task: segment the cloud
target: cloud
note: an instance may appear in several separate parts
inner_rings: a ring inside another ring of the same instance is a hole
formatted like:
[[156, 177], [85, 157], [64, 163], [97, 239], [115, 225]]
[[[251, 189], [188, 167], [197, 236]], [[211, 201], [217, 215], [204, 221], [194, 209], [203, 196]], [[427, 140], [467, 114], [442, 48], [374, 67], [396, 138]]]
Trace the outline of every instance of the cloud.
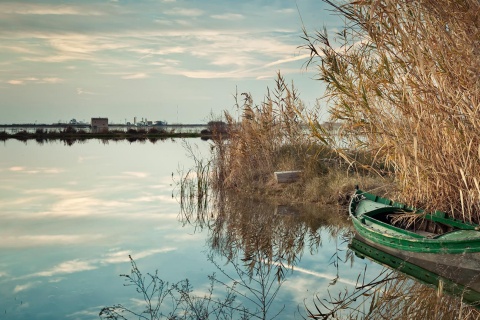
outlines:
[[[274, 76], [278, 67], [282, 65], [282, 74], [299, 73], [298, 63], [289, 69], [287, 64], [303, 59], [305, 55], [290, 57], [298, 51], [298, 39], [301, 32], [295, 23], [287, 22], [270, 24], [270, 20], [279, 20], [267, 15], [265, 21], [253, 21], [253, 16], [242, 8], [229, 13], [230, 7], [222, 8], [203, 6], [183, 6], [185, 2], [167, 3], [158, 1], [142, 5], [131, 5], [120, 0], [117, 4], [108, 3], [92, 6], [83, 3], [65, 6], [27, 5], [17, 8], [12, 5], [6, 10], [43, 13], [50, 11], [61, 12], [60, 8], [71, 13], [65, 18], [52, 16], [52, 24], [38, 23], [40, 27], [28, 29], [31, 24], [16, 22], [14, 18], [4, 23], [19, 23], [18, 27], [0, 30], [1, 49], [7, 51], [6, 62], [10, 66], [23, 66], [32, 62], [40, 68], [60, 69], [54, 75], [37, 76], [39, 83], [52, 84], [76, 81], [80, 77], [99, 75], [97, 81], [104, 81], [113, 86], [117, 79], [131, 80], [167, 78], [172, 75], [196, 79], [265, 79]], [[7, 76], [14, 74], [9, 68], [4, 74], [3, 82], [7, 88], [27, 84], [31, 83], [20, 76]], [[85, 80], [72, 85], [72, 93], [85, 98], [103, 89], [83, 88]], [[286, 14], [295, 13], [293, 9], [272, 7], [270, 12]], [[75, 10], [84, 10], [93, 17], [74, 16]], [[54, 22], [63, 24], [66, 28], [52, 28]], [[65, 76], [60, 72], [68, 72], [67, 68], [78, 68], [74, 71]], [[151, 8], [153, 14], [145, 14], [144, 8]], [[106, 15], [100, 19], [94, 16], [95, 12]], [[79, 24], [84, 24], [86, 28], [78, 29]], [[25, 16], [24, 20], [37, 18]], [[54, 65], [41, 65], [45, 63]]]
[[245, 19], [244, 18], [244, 16], [240, 14], [228, 13], [224, 14], [218, 15], [211, 15], [211, 18], [221, 20], [225, 20], [232, 21], [236, 20], [236, 21]]
[[66, 81], [64, 79], [52, 77], [53, 78], [45, 78], [41, 79], [41, 81], [37, 83], [58, 83]]
[[[335, 275], [323, 273], [299, 267], [294, 267], [294, 271], [299, 272], [306, 274], [311, 275], [318, 278], [329, 280], [333, 280], [335, 277]], [[337, 282], [342, 283], [349, 285], [355, 286], [357, 282], [347, 279], [339, 278]]]
[[[82, 319], [88, 318], [89, 319], [94, 319], [98, 318], [98, 314], [99, 314], [98, 310], [100, 310], [104, 307], [103, 305], [99, 305], [99, 306], [88, 308], [90, 309], [86, 310], [79, 311], [66, 315], [67, 318]], [[109, 0], [112, 1], [118, 1], [116, 0]]]
[[187, 51], [187, 48], [178, 46], [171, 46], [173, 47], [168, 47], [160, 49], [142, 48], [132, 48], [127, 51], [132, 52], [143, 55], [137, 60], [144, 60], [147, 58], [154, 57], [159, 55], [162, 56], [164, 55], [179, 54], [183, 53]]
[[34, 282], [29, 282], [25, 284], [21, 285], [16, 285], [13, 291], [13, 293], [16, 293], [27, 290], [40, 284], [42, 282], [36, 281]]
[[106, 50], [115, 50], [126, 47], [123, 43], [118, 43], [114, 41], [110, 38], [92, 37], [87, 35], [81, 34], [69, 34], [67, 35], [60, 35], [56, 37], [50, 38], [49, 42], [52, 47], [58, 51], [71, 53], [86, 54]]
[[49, 277], [64, 274], [68, 274], [80, 272], [84, 271], [93, 270], [97, 268], [91, 261], [84, 261], [77, 259], [74, 260], [66, 261], [59, 264], [50, 269], [36, 273], [35, 273], [30, 276]]
[[18, 80], [10, 80], [6, 82], [12, 85], [23, 85], [24, 83], [24, 81]]
[[132, 202], [138, 202], [142, 203], [149, 202], [155, 202], [164, 201], [173, 203], [177, 201], [168, 201], [172, 198], [164, 195], [145, 195], [134, 199], [129, 200]]
[[142, 79], [150, 77], [145, 73], [135, 73], [137, 74], [132, 74], [120, 77], [123, 79]]
[[269, 67], [287, 63], [295, 61], [303, 60], [307, 60], [310, 56], [310, 54], [304, 54], [302, 55], [296, 56], [289, 58], [280, 59], [276, 61], [274, 61], [265, 65], [265, 67]]
[[137, 261], [150, 256], [161, 253], [166, 253], [177, 250], [175, 247], [167, 247], [163, 248], [159, 248], [146, 250], [136, 252], [128, 250], [123, 250], [107, 254], [99, 259], [89, 259], [85, 260], [77, 259], [65, 261], [58, 264], [46, 270], [30, 274], [20, 277], [12, 279], [13, 280], [23, 279], [37, 277], [58, 277], [59, 275], [63, 275], [87, 271], [94, 270], [106, 265], [129, 262], [129, 255]]
[[129, 255], [131, 256], [136, 260], [144, 258], [155, 254], [162, 253], [166, 253], [177, 250], [175, 247], [166, 247], [168, 248], [154, 249], [146, 250], [135, 253], [131, 251], [127, 250], [118, 251], [113, 253], [110, 253], [104, 256], [99, 262], [101, 265], [130, 262]]
[[105, 237], [104, 235], [98, 234], [79, 234], [75, 235], [63, 234], [45, 234], [43, 235], [4, 235], [0, 244], [0, 248], [23, 248], [27, 247], [30, 248], [34, 247], [54, 245], [54, 246], [63, 245], [82, 244], [90, 242], [95, 242]]
[[149, 174], [145, 172], [132, 172], [128, 171], [126, 172], [122, 172], [122, 174], [133, 177], [138, 178], [145, 178], [149, 176]]
[[203, 15], [204, 12], [202, 10], [194, 8], [181, 8], [177, 7], [163, 12], [168, 15], [180, 16], [193, 17], [197, 17]]
[[[229, 27], [222, 29], [199, 27], [195, 25], [186, 27], [172, 26], [171, 18], [161, 29], [153, 25], [143, 28], [142, 32], [122, 29], [115, 31], [99, 31], [94, 33], [56, 32], [39, 31], [11, 33], [8, 36], [23, 40], [24, 51], [31, 51], [35, 53], [19, 55], [21, 60], [40, 63], [70, 63], [74, 61], [83, 61], [95, 64], [98, 73], [104, 75], [113, 74], [110, 70], [116, 70], [120, 78], [128, 80], [144, 79], [155, 73], [166, 75], [180, 75], [192, 78], [257, 78], [276, 71], [271, 69], [278, 65], [302, 59], [306, 55], [284, 58], [298, 50], [296, 45], [286, 43], [293, 36], [295, 31], [281, 30], [270, 32], [257, 32]], [[240, 14], [214, 14], [208, 19], [227, 20], [247, 19]], [[25, 84], [25, 80], [17, 77], [12, 84]], [[180, 9], [171, 9], [170, 14], [180, 14]], [[124, 72], [126, 66], [135, 71]], [[38, 46], [29, 45], [34, 39]], [[201, 14], [194, 10], [190, 15]], [[9, 45], [7, 40], [6, 45], [19, 47], [22, 45]], [[193, 19], [186, 23], [196, 23]], [[55, 82], [60, 82], [59, 77]], [[0, 39], [3, 39], [0, 31]], [[44, 77], [43, 82], [48, 81]]]
[[277, 13], [288, 14], [295, 13], [296, 11], [295, 9], [291, 8], [283, 8], [285, 9], [279, 9], [274, 11]]
[[96, 10], [93, 10], [88, 7], [84, 6], [83, 7], [64, 5], [55, 5], [41, 4], [15, 3], [6, 3], [0, 4], [0, 12], [6, 14], [29, 15], [68, 15], [91, 16], [89, 15], [99, 16], [104, 14]]
[[55, 84], [60, 83], [65, 81], [66, 80], [60, 78], [54, 77], [37, 78], [31, 77], [27, 77], [29, 78], [13, 79], [6, 82], [12, 85], [24, 85], [28, 83], [43, 84], [45, 83], [50, 84]]
[[22, 166], [14, 166], [9, 168], [9, 171], [16, 172], [18, 172], [30, 174], [37, 174], [41, 173], [50, 174], [57, 174], [65, 172], [65, 170], [61, 168], [57, 168], [53, 167], [52, 168], [38, 167], [29, 168]]
[[99, 156], [79, 156], [78, 161], [77, 159], [78, 163], [84, 163], [85, 161], [89, 161], [96, 160], [100, 158]]
[[17, 166], [13, 166], [15, 167], [10, 167], [9, 170], [12, 171], [23, 171], [27, 169], [25, 167]]
[[74, 198], [65, 198], [53, 204], [49, 210], [38, 214], [38, 216], [53, 216], [72, 217], [89, 216], [97, 214], [114, 213], [120, 208], [124, 209], [132, 205], [132, 204], [125, 201], [109, 200], [98, 199], [88, 196], [79, 196]]
[[17, 46], [11, 45], [9, 46], [0, 46], [3, 50], [6, 50], [18, 53], [24, 53], [33, 54], [37, 52], [28, 48]]
[[[76, 88], [76, 91], [77, 95], [95, 95], [95, 93], [90, 91], [85, 90], [82, 88]], [[82, 162], [83, 160], [82, 156], [81, 158], [80, 156], [79, 162]]]

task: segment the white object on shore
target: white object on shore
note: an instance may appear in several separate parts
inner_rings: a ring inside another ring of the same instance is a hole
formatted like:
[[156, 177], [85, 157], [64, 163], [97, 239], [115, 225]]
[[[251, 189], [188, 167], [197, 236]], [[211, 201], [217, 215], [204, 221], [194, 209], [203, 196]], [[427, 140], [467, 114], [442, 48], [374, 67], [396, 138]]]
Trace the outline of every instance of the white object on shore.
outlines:
[[302, 171], [296, 170], [294, 171], [288, 171], [274, 172], [274, 173], [277, 183], [288, 183], [297, 181], [300, 177], [300, 175]]

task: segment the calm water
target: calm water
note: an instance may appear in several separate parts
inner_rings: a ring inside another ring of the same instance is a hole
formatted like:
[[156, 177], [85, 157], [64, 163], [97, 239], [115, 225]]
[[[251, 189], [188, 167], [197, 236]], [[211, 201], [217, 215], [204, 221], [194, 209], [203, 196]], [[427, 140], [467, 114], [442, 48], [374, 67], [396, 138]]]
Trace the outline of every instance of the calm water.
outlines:
[[[118, 276], [130, 272], [129, 253], [144, 273], [157, 271], [162, 279], [173, 282], [188, 278], [200, 296], [208, 290], [208, 275], [220, 271], [207, 257], [213, 252], [215, 262], [232, 278], [238, 276], [235, 267], [242, 268], [242, 264], [228, 263], [224, 256], [229, 245], [228, 226], [216, 232], [194, 223], [186, 223], [180, 212], [180, 205], [175, 196], [179, 170], [190, 168], [193, 164], [180, 140], [141, 144], [124, 142], [104, 144], [96, 140], [70, 146], [54, 143], [41, 145], [10, 140], [0, 146], [0, 189], [0, 319], [99, 319], [98, 314], [103, 307], [121, 303], [132, 308], [141, 308], [141, 298], [133, 288], [123, 286], [123, 279]], [[367, 262], [357, 259], [353, 264], [340, 262], [336, 265], [331, 263], [337, 249], [346, 250], [347, 244], [331, 236], [328, 228], [317, 226], [314, 231], [322, 239], [319, 247], [309, 240], [294, 244], [296, 266], [293, 272], [287, 269], [286, 280], [281, 287], [270, 310], [271, 317], [285, 306], [280, 319], [300, 318], [297, 308], [302, 312], [304, 302], [311, 302], [314, 294], [326, 295], [331, 280], [340, 272], [339, 282], [329, 289], [334, 293], [354, 284], [358, 274]], [[200, 140], [191, 140], [189, 144], [197, 144], [201, 153], [208, 154], [209, 144]], [[308, 229], [303, 222], [294, 222], [300, 236]], [[264, 212], [253, 212], [259, 221], [265, 216]], [[380, 267], [372, 265], [369, 272], [377, 274]], [[277, 217], [275, 221], [294, 221], [288, 217]], [[259, 211], [267, 209], [253, 205]]]

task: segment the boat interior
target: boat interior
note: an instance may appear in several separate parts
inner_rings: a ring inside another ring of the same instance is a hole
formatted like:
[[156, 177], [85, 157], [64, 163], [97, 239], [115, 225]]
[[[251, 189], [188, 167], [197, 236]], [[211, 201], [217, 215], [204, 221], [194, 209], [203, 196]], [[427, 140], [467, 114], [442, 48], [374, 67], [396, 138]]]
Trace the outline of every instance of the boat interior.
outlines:
[[455, 230], [456, 228], [442, 223], [427, 219], [425, 215], [421, 215], [417, 214], [413, 215], [408, 212], [403, 212], [399, 210], [393, 212], [384, 212], [376, 214], [373, 218], [384, 223], [421, 235], [425, 237], [433, 237], [448, 233]]

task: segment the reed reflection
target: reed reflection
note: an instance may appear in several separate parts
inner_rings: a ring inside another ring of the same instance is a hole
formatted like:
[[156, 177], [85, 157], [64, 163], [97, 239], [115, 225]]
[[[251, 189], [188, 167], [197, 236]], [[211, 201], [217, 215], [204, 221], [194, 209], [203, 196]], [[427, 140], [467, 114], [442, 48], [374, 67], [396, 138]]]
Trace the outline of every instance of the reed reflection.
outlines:
[[[322, 244], [322, 236], [337, 239], [347, 238], [350, 233], [348, 222], [340, 212], [341, 208], [334, 206], [323, 207], [315, 205], [281, 205], [240, 197], [236, 194], [222, 190], [210, 190], [208, 180], [209, 174], [207, 164], [197, 161], [197, 166], [181, 176], [179, 196], [181, 207], [179, 219], [184, 225], [193, 225], [197, 231], [208, 231], [207, 242], [209, 250], [209, 259], [221, 272], [221, 276], [228, 281], [216, 280], [221, 284], [234, 283], [237, 295], [255, 306], [255, 314], [261, 314], [263, 319], [274, 317], [284, 309], [280, 306], [271, 307], [289, 273], [300, 261], [304, 252], [316, 253]], [[340, 254], [335, 254], [330, 261], [337, 267], [337, 275], [331, 279], [332, 284], [336, 282], [340, 260], [344, 262]], [[230, 273], [222, 267], [222, 263], [230, 266], [235, 271]]]
[[356, 236], [351, 239], [348, 249], [361, 259], [367, 259], [384, 266], [383, 270], [373, 278], [369, 277], [367, 267], [360, 273], [353, 290], [346, 290], [342, 293], [337, 295], [329, 295], [329, 299], [314, 298], [313, 304], [306, 304], [308, 317], [314, 319], [416, 319], [476, 319], [480, 318], [479, 304], [480, 300], [479, 283], [479, 273], [463, 267], [461, 262], [454, 268], [441, 262], [435, 263], [392, 254], [384, 251]]

